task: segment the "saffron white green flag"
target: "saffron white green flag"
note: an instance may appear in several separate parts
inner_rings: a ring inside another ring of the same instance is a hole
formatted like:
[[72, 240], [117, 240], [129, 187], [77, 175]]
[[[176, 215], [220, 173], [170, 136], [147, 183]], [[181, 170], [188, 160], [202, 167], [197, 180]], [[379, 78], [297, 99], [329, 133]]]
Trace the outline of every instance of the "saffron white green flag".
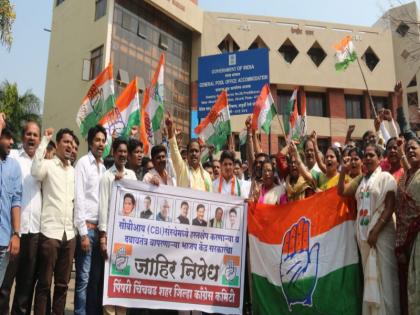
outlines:
[[160, 129], [161, 122], [164, 114], [164, 69], [165, 57], [163, 53], [160, 57], [160, 60], [156, 70], [155, 71], [149, 90], [148, 98], [145, 103], [145, 109], [149, 119], [150, 119], [152, 131], [154, 132]]
[[357, 55], [354, 49], [354, 47], [351, 36], [346, 36], [339, 44], [335, 45], [336, 53], [336, 58], [337, 60], [335, 65], [335, 69], [338, 71], [343, 71], [353, 62], [357, 59]]
[[295, 107], [297, 110], [297, 94], [298, 90], [296, 89], [295, 89], [283, 112], [283, 120], [284, 130], [287, 136], [289, 136], [294, 126], [295, 116], [294, 118], [295, 113], [294, 111]]
[[86, 138], [89, 129], [97, 125], [102, 118], [112, 109], [115, 107], [115, 102], [114, 89], [112, 63], [110, 63], [97, 77], [84, 98], [77, 114], [76, 119], [77, 125], [79, 126], [82, 136]]
[[208, 114], [195, 129], [195, 133], [207, 144], [212, 144], [215, 146], [216, 152], [221, 150], [222, 146], [227, 143], [227, 136], [231, 133], [230, 112], [229, 114], [228, 98], [226, 90], [223, 90], [218, 97], [215, 103], [212, 108]]
[[265, 84], [262, 89], [259, 96], [256, 101], [254, 106], [252, 122], [252, 127], [254, 130], [261, 129], [267, 134], [269, 134], [270, 130], [271, 123], [277, 112], [275, 108], [274, 100], [271, 94], [270, 89], [268, 84]]
[[337, 195], [337, 189], [333, 188], [324, 192], [318, 193], [306, 199], [281, 205], [251, 204], [248, 210], [248, 228], [253, 301], [254, 314], [327, 315], [350, 315], [361, 314], [363, 285], [355, 234], [355, 215], [348, 203]]
[[112, 135], [115, 131], [118, 137], [129, 138], [131, 130], [133, 126], [139, 126], [140, 120], [140, 113], [138, 89], [136, 79], [134, 79], [124, 90], [117, 99], [116, 104], [117, 106], [104, 117], [99, 123], [107, 130], [107, 144], [103, 156], [105, 157], [109, 154], [112, 142]]
[[149, 151], [154, 144], [154, 133], [160, 129], [161, 124], [164, 114], [164, 70], [165, 56], [162, 54], [152, 79], [150, 86], [145, 91], [141, 110], [140, 127], [140, 140], [143, 142], [145, 154], [148, 154]]

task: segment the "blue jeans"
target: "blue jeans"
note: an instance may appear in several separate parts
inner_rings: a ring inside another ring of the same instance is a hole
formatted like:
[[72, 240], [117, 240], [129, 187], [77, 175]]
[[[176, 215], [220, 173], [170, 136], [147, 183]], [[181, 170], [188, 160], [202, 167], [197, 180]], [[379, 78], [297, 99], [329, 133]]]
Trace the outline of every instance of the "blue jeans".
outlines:
[[88, 252], [84, 252], [81, 248], [81, 236], [77, 237], [76, 253], [75, 257], [76, 275], [74, 309], [74, 315], [88, 315], [101, 313], [102, 305], [102, 286], [100, 283], [101, 279], [102, 259], [99, 247], [99, 234], [97, 229], [88, 229], [88, 236], [90, 243], [90, 248]]
[[8, 247], [6, 246], [0, 246], [0, 287], [1, 287], [5, 275], [9, 260], [9, 254], [7, 251]]

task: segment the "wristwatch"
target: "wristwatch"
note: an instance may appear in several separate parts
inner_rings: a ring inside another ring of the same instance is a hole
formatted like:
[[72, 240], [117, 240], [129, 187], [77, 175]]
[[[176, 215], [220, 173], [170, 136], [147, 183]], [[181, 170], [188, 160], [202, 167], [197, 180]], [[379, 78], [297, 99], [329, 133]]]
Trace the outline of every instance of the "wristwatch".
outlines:
[[15, 231], [14, 231], [12, 235], [15, 236], [17, 236], [19, 239], [21, 236], [21, 234], [19, 232]]

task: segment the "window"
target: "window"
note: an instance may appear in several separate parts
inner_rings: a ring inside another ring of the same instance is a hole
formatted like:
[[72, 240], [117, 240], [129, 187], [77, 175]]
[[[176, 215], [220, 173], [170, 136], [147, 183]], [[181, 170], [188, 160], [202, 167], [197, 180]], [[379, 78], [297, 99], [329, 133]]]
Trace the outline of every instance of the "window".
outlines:
[[315, 64], [318, 68], [327, 55], [323, 49], [316, 40], [315, 42], [308, 51], [307, 53], [310, 57], [314, 64]]
[[219, 50], [223, 53], [230, 52], [238, 51], [240, 48], [239, 46], [234, 40], [229, 33], [219, 44], [218, 46]]
[[410, 53], [405, 49], [404, 49], [401, 54], [401, 58], [402, 56], [405, 60], [406, 59], [410, 56]]
[[405, 37], [409, 30], [409, 26], [406, 23], [402, 22], [401, 22], [397, 28], [396, 31], [400, 36], [401, 34], [401, 37]]
[[307, 104], [307, 114], [308, 116], [312, 116], [327, 117], [327, 110], [326, 97], [325, 93], [306, 92]]
[[257, 37], [249, 47], [248, 49], [253, 49], [264, 48], [268, 48], [268, 47], [265, 43], [260, 36], [257, 36]]
[[90, 63], [91, 61], [90, 68], [90, 78], [91, 80], [97, 77], [102, 70], [103, 48], [103, 46], [100, 47], [95, 49], [96, 50], [91, 51], [91, 56]]
[[285, 41], [278, 50], [279, 52], [287, 63], [291, 64], [297, 56], [300, 53], [289, 39], [286, 39]]
[[122, 27], [125, 29], [134, 33], [137, 33], [138, 31], [138, 21], [135, 17], [124, 11], [123, 10], [122, 19]]
[[58, 6], [65, 1], [63, 0], [56, 0], [56, 6]]
[[380, 60], [370, 46], [368, 49], [367, 49], [362, 57], [362, 58], [365, 62], [366, 66], [368, 67], [370, 71], [373, 71], [376, 66], [379, 62]]
[[277, 93], [277, 106], [276, 111], [277, 109], [278, 114], [284, 114], [286, 106], [287, 106], [290, 99], [293, 93], [293, 91], [282, 90], [278, 90]]
[[160, 34], [159, 41], [159, 47], [164, 50], [167, 50], [168, 48], [168, 37], [166, 35], [162, 34]]
[[101, 18], [101, 17], [105, 16], [106, 12], [107, 1], [105, 0], [95, 0], [95, 21]]
[[411, 93], [407, 93], [407, 98], [409, 107], [410, 106], [418, 106], [418, 96], [417, 92], [413, 92]]
[[346, 118], [364, 118], [363, 115], [364, 97], [360, 95], [345, 95], [346, 114]]
[[410, 82], [407, 87], [413, 87], [417, 86], [416, 75], [414, 75], [414, 76]]

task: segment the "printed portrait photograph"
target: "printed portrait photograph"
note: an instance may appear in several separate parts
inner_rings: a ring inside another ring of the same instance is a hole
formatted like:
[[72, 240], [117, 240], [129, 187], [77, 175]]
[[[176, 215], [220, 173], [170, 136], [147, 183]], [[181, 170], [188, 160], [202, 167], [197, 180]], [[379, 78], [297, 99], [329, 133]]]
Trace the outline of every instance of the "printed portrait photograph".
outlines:
[[174, 223], [183, 224], [189, 225], [191, 221], [190, 216], [191, 218], [191, 210], [190, 205], [187, 201], [183, 200], [177, 200], [176, 203], [176, 216], [174, 219]]
[[165, 198], [160, 198], [158, 199], [159, 203], [158, 208], [156, 216], [156, 221], [171, 222], [172, 220], [172, 213], [174, 201], [173, 199]]
[[136, 211], [136, 200], [133, 194], [131, 193], [125, 193], [123, 197], [123, 203], [120, 214], [123, 216], [130, 217], [135, 217]]
[[193, 216], [192, 225], [199, 226], [207, 226], [208, 222], [208, 218], [207, 220], [208, 214], [208, 204], [200, 203], [195, 203], [195, 205], [193, 211], [194, 211]]
[[155, 204], [155, 197], [148, 195], [143, 195], [145, 196], [141, 196], [141, 204], [139, 200], [139, 204], [140, 203], [137, 208], [138, 210], [138, 217], [142, 218], [143, 219], [148, 219], [153, 220], [155, 211], [154, 212]]
[[208, 226], [210, 227], [219, 228], [224, 228], [224, 221], [225, 223], [224, 216], [225, 212], [223, 208], [220, 206], [216, 205], [212, 205], [211, 208], [210, 218]]
[[231, 229], [238, 230], [240, 226], [240, 220], [241, 218], [240, 213], [238, 208], [233, 208], [235, 207], [226, 209], [226, 213], [225, 226], [226, 229]]

